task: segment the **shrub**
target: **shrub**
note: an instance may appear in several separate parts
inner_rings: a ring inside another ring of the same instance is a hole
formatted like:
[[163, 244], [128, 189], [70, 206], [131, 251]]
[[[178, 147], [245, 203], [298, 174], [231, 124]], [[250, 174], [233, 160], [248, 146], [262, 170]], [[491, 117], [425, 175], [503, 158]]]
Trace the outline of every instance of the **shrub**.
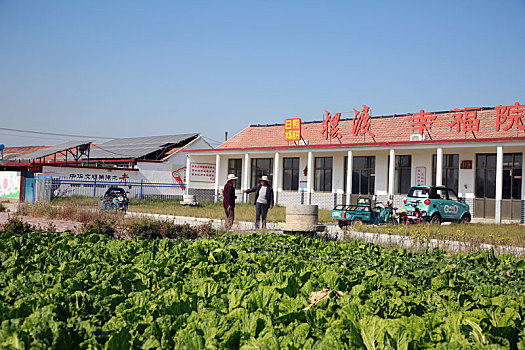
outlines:
[[95, 231], [100, 234], [111, 237], [114, 237], [116, 232], [117, 232], [115, 226], [115, 222], [111, 220], [102, 220], [97, 218], [92, 222], [88, 222], [83, 224], [83, 230], [86, 231]]
[[130, 237], [143, 237], [151, 240], [155, 239], [162, 238], [162, 233], [166, 231], [168, 226], [169, 226], [169, 222], [165, 221], [156, 221], [144, 218], [128, 223], [127, 227], [127, 231]]
[[25, 222], [21, 219], [17, 217], [9, 217], [7, 221], [7, 222], [2, 225], [2, 230], [4, 231], [11, 232], [16, 234], [20, 234], [29, 233], [35, 231], [35, 227], [30, 224]]
[[42, 231], [48, 233], [55, 233], [57, 232], [57, 228], [56, 225], [51, 222], [49, 222], [46, 226], [40, 229]]

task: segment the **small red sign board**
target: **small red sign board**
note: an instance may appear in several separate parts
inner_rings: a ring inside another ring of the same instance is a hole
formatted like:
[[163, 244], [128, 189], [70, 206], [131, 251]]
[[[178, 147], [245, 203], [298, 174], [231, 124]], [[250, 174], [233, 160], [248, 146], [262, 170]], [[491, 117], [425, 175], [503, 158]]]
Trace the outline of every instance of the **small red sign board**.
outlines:
[[284, 140], [287, 141], [299, 141], [301, 138], [301, 119], [299, 118], [290, 118], [292, 119], [287, 119], [285, 120], [284, 129]]

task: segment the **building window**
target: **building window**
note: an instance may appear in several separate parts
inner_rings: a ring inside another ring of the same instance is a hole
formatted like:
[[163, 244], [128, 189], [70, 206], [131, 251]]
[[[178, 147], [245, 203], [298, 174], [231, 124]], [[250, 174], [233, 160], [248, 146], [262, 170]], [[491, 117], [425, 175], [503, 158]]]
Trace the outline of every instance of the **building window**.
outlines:
[[[459, 154], [443, 154], [442, 175], [442, 182], [443, 186], [453, 189], [457, 194], [458, 190], [459, 166]], [[432, 171], [432, 185], [435, 186], [436, 184], [437, 155], [435, 153], [433, 156]]]
[[522, 154], [516, 153], [518, 154], [504, 154], [503, 159], [503, 178], [502, 199], [521, 199], [522, 173]]
[[273, 178], [273, 158], [252, 158], [251, 163], [251, 187], [255, 187], [259, 183], [262, 176], [265, 175], [269, 177], [269, 182], [271, 186]]
[[495, 198], [496, 178], [496, 154], [476, 154], [476, 180], [475, 178], [476, 186], [475, 192], [477, 198]]
[[228, 159], [228, 174], [233, 174], [239, 179], [234, 183], [234, 188], [238, 189], [241, 188], [242, 170], [242, 159], [238, 158], [240, 159]]
[[411, 186], [411, 155], [400, 155], [396, 156], [395, 163], [395, 185], [394, 192], [397, 194], [407, 194]]
[[[359, 156], [353, 157], [352, 174], [352, 194], [367, 195], [373, 195], [375, 192], [375, 156]], [[347, 171], [348, 157], [345, 155], [344, 168], [344, 192], [347, 193]]]
[[314, 189], [315, 191], [326, 192], [332, 192], [332, 171], [333, 157], [315, 157]]
[[297, 191], [299, 186], [299, 160], [298, 156], [293, 158], [283, 158], [283, 190], [290, 191]]

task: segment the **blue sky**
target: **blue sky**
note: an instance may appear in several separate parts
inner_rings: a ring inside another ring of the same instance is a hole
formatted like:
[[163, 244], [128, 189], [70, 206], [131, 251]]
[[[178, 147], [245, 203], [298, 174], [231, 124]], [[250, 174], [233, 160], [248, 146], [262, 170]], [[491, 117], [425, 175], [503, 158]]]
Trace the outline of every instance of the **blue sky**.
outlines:
[[[525, 1], [204, 1], [28, 1], [0, 0], [0, 127], [90, 136], [124, 137], [198, 132], [213, 140], [222, 141], [225, 130], [232, 136], [250, 124], [282, 123], [286, 118], [299, 117], [306, 121], [321, 120], [325, 109], [334, 112], [351, 111], [366, 103], [374, 116], [415, 112], [421, 109], [435, 111], [472, 106], [493, 106], [525, 102]], [[59, 143], [76, 138], [29, 134], [0, 130], [0, 142], [9, 146]]]

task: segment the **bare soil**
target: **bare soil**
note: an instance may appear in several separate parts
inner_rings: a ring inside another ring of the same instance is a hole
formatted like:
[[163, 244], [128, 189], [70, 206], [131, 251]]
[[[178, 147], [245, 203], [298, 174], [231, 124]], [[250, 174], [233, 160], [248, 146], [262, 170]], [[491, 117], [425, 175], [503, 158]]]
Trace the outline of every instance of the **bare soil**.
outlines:
[[[24, 216], [19, 216], [23, 221], [35, 226], [44, 228], [49, 226], [51, 224], [55, 226], [57, 232], [69, 231], [76, 232], [82, 227], [82, 223], [72, 221], [58, 220], [53, 219], [39, 218]], [[9, 216], [14, 216], [15, 213], [4, 212], [0, 212], [0, 226], [7, 222]]]

